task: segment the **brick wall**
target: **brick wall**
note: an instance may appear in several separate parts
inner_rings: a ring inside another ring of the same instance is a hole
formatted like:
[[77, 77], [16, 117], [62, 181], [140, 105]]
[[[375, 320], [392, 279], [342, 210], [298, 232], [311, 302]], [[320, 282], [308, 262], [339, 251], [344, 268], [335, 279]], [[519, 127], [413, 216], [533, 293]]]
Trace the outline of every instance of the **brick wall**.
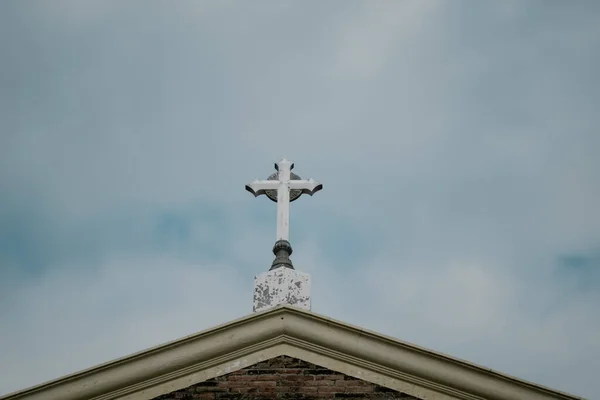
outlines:
[[153, 400], [197, 399], [232, 400], [244, 399], [249, 400], [286, 399], [291, 400], [314, 399], [393, 399], [420, 400], [415, 397], [367, 382], [296, 359], [285, 356], [280, 356], [233, 373], [208, 380], [178, 391], [157, 397]]

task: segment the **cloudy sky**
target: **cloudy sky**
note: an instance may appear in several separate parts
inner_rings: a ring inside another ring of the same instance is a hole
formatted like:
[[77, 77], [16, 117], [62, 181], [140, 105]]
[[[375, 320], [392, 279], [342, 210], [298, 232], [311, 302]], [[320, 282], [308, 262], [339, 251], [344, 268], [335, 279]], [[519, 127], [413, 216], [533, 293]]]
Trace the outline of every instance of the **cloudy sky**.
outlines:
[[600, 133], [600, 24], [600, 4], [596, 1], [307, 1], [180, 1], [174, 4], [156, 1], [4, 1], [0, 3], [0, 356], [0, 394], [33, 385], [251, 313], [253, 276], [270, 268], [275, 231], [275, 205], [263, 197], [255, 199], [243, 187], [252, 178], [266, 178], [282, 155], [294, 160], [297, 174], [323, 182], [325, 190], [292, 204], [291, 231], [295, 267], [313, 275], [313, 311], [577, 395], [600, 399]]

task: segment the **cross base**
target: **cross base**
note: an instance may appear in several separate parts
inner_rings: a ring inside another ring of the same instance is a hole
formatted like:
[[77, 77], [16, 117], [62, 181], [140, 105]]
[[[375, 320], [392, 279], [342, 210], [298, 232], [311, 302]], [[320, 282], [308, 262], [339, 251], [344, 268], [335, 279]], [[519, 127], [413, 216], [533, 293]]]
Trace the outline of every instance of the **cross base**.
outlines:
[[253, 312], [258, 312], [283, 305], [287, 305], [310, 311], [311, 309], [310, 295], [311, 283], [310, 275], [290, 268], [277, 268], [279, 269], [264, 272], [256, 276], [254, 283], [253, 306]]
[[294, 269], [292, 262], [289, 257], [292, 253], [292, 248], [290, 242], [286, 240], [279, 240], [274, 243], [273, 251], [275, 258], [270, 269], [270, 270], [274, 270], [282, 267], [287, 268]]

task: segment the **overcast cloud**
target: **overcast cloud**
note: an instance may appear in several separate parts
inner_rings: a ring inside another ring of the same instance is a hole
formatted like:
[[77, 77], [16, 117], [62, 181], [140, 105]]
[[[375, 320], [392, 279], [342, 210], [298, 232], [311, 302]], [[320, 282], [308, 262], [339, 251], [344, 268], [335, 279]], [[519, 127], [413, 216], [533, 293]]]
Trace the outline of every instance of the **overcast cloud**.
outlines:
[[253, 275], [269, 269], [275, 232], [275, 205], [263, 198], [255, 199], [243, 189], [248, 180], [268, 177], [274, 162], [284, 155], [295, 162], [297, 174], [323, 182], [324, 191], [292, 203], [291, 230], [295, 267], [313, 275], [313, 311], [561, 390], [590, 398], [600, 398], [600, 137], [598, 133], [600, 96], [600, 4], [595, 1], [325, 1], [178, 1], [20, 1], [0, 2], [0, 359], [0, 394], [30, 386], [251, 313]]

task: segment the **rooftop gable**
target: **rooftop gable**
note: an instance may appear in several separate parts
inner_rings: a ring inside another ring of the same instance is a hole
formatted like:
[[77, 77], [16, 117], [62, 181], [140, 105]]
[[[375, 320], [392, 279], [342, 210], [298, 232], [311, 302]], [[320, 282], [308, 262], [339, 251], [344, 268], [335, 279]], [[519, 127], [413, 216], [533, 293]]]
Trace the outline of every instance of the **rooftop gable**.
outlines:
[[582, 398], [541, 386], [427, 349], [290, 306], [282, 306], [258, 313], [116, 360], [40, 385], [1, 397], [0, 400], [36, 399], [53, 400], [104, 400], [119, 399], [136, 400], [149, 399], [282, 355], [298, 358], [352, 376], [424, 399], [506, 400], [525, 399], [531, 400], [576, 399]]

